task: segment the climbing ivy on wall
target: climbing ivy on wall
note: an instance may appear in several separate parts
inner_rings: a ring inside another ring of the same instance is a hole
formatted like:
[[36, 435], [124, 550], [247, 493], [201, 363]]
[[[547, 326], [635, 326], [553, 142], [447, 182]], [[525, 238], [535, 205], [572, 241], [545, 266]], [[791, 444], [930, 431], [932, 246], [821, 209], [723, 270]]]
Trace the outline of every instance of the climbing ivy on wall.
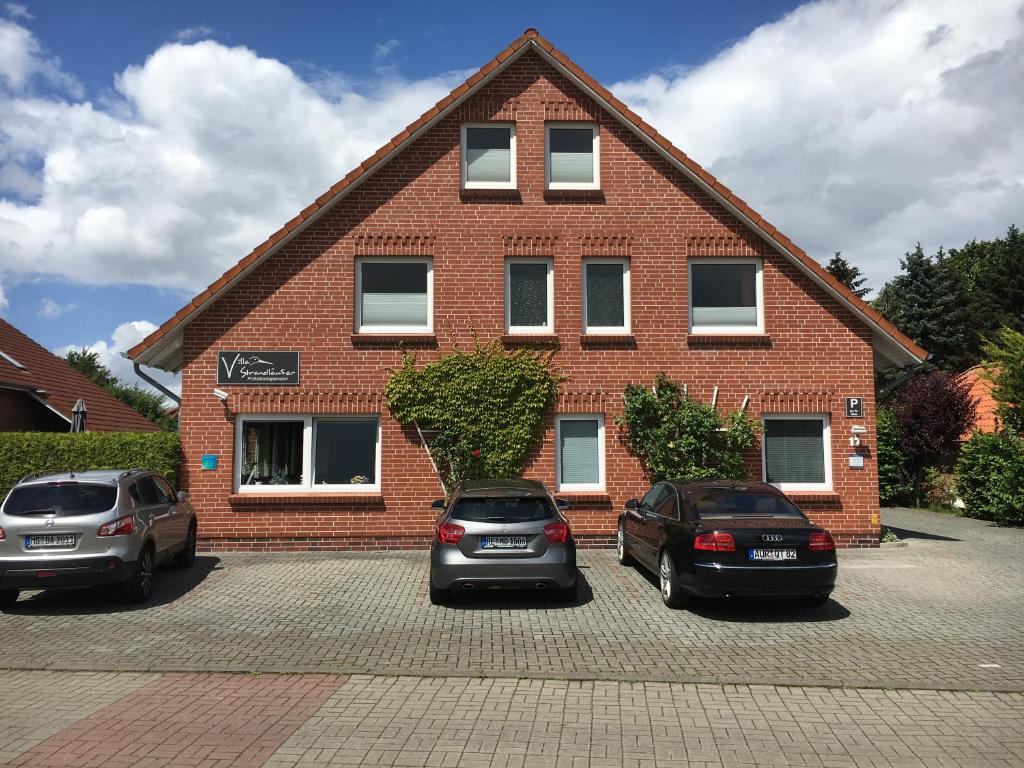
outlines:
[[506, 350], [498, 339], [486, 344], [475, 342], [472, 350], [457, 349], [417, 368], [416, 353], [406, 353], [399, 368], [392, 372], [385, 390], [389, 409], [398, 422], [430, 432], [430, 451], [447, 494], [463, 479], [519, 476], [530, 453], [543, 440], [543, 414], [553, 404], [564, 379], [552, 364], [552, 352], [523, 349]]
[[756, 424], [740, 410], [722, 414], [712, 405], [699, 402], [689, 397], [680, 385], [659, 374], [652, 388], [629, 384], [624, 391], [624, 413], [616, 422], [625, 428], [627, 445], [633, 454], [639, 458], [651, 482], [672, 479], [688, 481], [711, 478], [744, 479], [748, 476], [742, 453], [755, 445]]

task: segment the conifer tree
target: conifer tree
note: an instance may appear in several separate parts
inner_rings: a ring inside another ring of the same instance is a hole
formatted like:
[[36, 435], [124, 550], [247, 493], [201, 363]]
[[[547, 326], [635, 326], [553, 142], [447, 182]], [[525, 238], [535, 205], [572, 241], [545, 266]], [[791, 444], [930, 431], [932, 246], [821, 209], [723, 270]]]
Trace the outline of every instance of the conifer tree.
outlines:
[[866, 281], [858, 267], [852, 265], [842, 257], [841, 251], [836, 251], [826, 267], [827, 271], [861, 299], [870, 289], [862, 286]]

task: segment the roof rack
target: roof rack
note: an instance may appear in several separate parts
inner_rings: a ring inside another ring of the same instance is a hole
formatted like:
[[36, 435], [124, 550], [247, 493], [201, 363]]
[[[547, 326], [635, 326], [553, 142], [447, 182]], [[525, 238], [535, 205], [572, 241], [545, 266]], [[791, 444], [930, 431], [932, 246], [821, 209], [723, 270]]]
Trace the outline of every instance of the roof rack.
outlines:
[[64, 471], [54, 470], [44, 470], [27, 474], [19, 480], [19, 484], [48, 475], [60, 474]]
[[144, 468], [135, 467], [127, 470], [121, 473], [118, 477], [119, 480], [130, 476], [139, 473], [149, 471]]

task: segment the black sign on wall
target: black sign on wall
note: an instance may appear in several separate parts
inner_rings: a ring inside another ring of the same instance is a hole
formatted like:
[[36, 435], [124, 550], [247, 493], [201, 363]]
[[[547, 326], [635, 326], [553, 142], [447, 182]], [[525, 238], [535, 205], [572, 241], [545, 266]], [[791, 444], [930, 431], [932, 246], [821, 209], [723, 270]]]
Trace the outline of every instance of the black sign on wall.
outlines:
[[224, 385], [299, 385], [299, 351], [222, 351], [218, 353], [217, 383]]
[[845, 414], [847, 418], [863, 418], [863, 398], [857, 397], [847, 397], [845, 401]]

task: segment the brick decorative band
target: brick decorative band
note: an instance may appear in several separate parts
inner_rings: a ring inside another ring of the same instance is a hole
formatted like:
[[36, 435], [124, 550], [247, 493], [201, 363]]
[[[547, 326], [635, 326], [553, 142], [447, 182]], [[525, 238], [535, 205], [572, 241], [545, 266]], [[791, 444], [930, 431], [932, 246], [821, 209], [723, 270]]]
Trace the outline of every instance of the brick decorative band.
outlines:
[[766, 334], [752, 335], [725, 335], [703, 334], [688, 334], [687, 343], [690, 348], [769, 348], [773, 345], [771, 336]]
[[435, 237], [432, 233], [357, 233], [352, 237], [356, 255], [385, 256], [428, 256], [433, 254]]
[[504, 255], [509, 257], [518, 256], [554, 256], [557, 243], [557, 234], [549, 233], [516, 233], [503, 236]]

